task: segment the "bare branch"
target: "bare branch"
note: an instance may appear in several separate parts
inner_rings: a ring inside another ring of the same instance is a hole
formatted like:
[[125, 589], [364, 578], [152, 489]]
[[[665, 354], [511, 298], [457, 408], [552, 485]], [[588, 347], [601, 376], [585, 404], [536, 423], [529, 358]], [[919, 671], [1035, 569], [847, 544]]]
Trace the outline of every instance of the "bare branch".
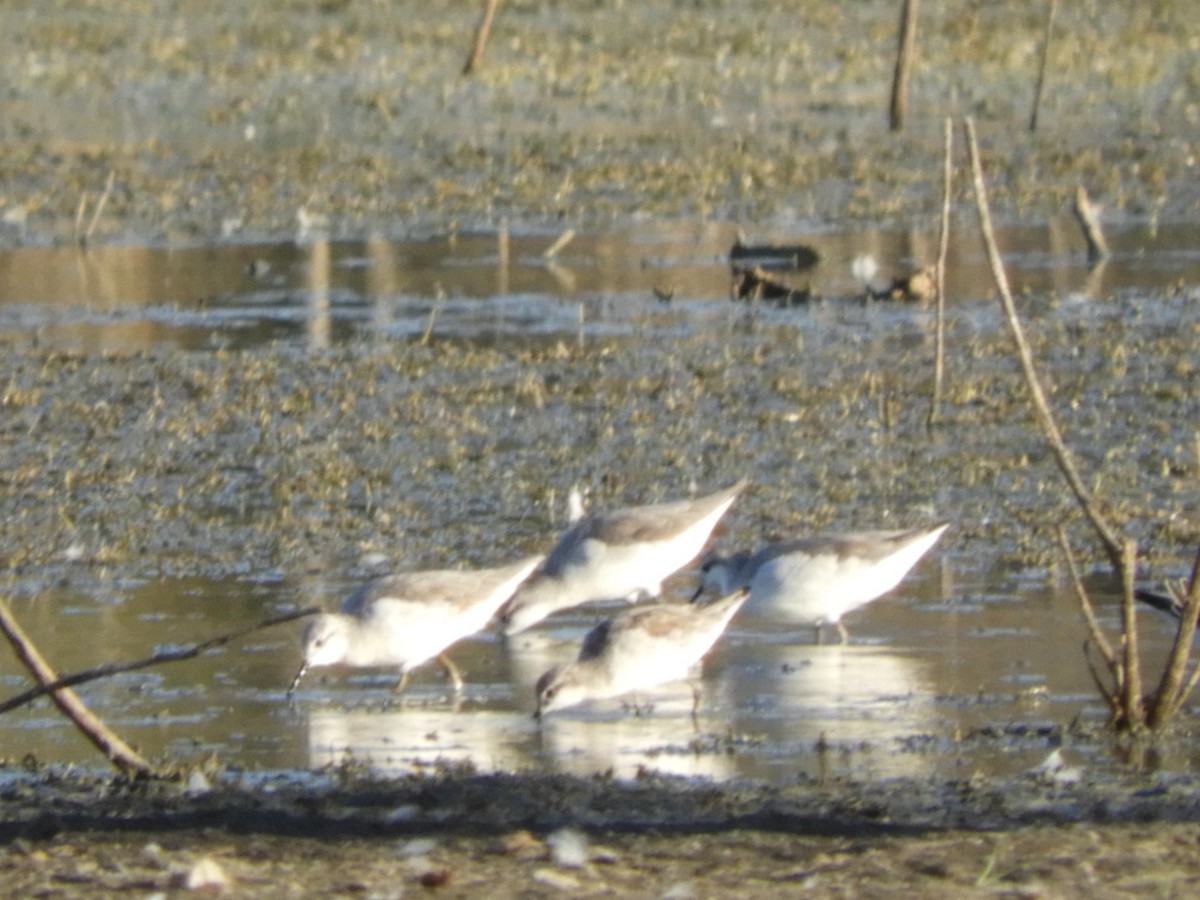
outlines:
[[1103, 516], [1096, 502], [1080, 476], [1051, 411], [1036, 371], [1032, 354], [1016, 311], [992, 228], [985, 184], [976, 139], [973, 119], [968, 118], [965, 124], [979, 217], [988, 259], [1001, 301], [1016, 347], [1032, 402], [1043, 433], [1063, 474], [1092, 525], [1098, 534], [1115, 569], [1119, 571], [1124, 557], [1123, 539]]

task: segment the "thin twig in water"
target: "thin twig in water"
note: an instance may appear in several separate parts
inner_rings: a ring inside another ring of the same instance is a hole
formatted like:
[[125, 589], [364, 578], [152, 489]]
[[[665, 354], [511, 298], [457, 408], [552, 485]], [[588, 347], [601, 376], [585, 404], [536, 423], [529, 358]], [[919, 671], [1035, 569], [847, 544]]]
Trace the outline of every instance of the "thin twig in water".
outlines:
[[[159, 774], [155, 768], [90, 711], [72, 689], [63, 688], [50, 691], [51, 698], [61, 711], [98, 750], [123, 773], [131, 776], [154, 777]], [[6, 603], [0, 600], [0, 628], [23, 664], [42, 686], [53, 685], [58, 679], [57, 675], [11, 614]]]
[[76, 244], [83, 246], [85, 242], [82, 232], [82, 224], [86, 211], [88, 203], [88, 196], [85, 190], [80, 197], [76, 213], [73, 232]]
[[510, 236], [507, 216], [501, 219], [497, 235], [497, 245], [498, 265], [507, 269], [510, 261]]
[[100, 217], [106, 205], [111, 194], [115, 178], [115, 172], [111, 169], [104, 189], [99, 199], [83, 238], [85, 244], [89, 242], [97, 226]]
[[256, 631], [319, 613], [321, 608], [314, 606], [271, 617], [254, 624], [221, 634], [184, 648], [162, 651], [145, 658], [124, 663], [112, 663], [58, 678], [49, 683], [31, 689], [0, 703], [0, 714], [24, 706], [48, 693], [76, 686], [80, 684], [161, 664], [192, 659], [209, 650]]
[[434, 305], [431, 308], [429, 318], [425, 329], [419, 342], [420, 346], [427, 346], [431, 338], [437, 317], [444, 303], [446, 296], [445, 292], [439, 283], [436, 288], [436, 297]]
[[552, 259], [573, 240], [576, 234], [574, 228], [568, 228], [544, 251], [542, 255], [544, 259]]

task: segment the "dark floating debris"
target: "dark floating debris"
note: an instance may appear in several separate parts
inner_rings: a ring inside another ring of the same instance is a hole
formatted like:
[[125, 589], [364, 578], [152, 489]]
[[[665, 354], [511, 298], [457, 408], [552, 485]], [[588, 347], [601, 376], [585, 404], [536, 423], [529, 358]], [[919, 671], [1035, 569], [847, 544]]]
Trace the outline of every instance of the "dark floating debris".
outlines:
[[804, 244], [788, 245], [756, 245], [748, 243], [740, 230], [730, 251], [730, 263], [733, 280], [731, 290], [732, 299], [750, 302], [769, 301], [781, 306], [793, 306], [807, 303], [813, 298], [809, 285], [798, 286], [790, 283], [780, 272], [802, 272], [813, 268], [820, 262], [820, 254], [813, 248]]
[[739, 233], [730, 252], [730, 262], [736, 273], [740, 269], [760, 268], [767, 269], [787, 269], [802, 271], [815, 267], [820, 260], [820, 254], [813, 248], [806, 245], [751, 245], [746, 243], [743, 235]]

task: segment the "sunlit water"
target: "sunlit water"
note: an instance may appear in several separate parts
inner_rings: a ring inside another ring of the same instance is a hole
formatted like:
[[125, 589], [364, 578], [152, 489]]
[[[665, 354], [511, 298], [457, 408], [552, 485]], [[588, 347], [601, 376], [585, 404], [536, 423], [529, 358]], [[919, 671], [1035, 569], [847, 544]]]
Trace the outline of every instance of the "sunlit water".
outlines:
[[[585, 706], [533, 721], [533, 683], [546, 668], [571, 657], [597, 613], [568, 614], [507, 642], [487, 633], [464, 641], [451, 650], [469, 685], [457, 701], [433, 665], [419, 671], [408, 694], [392, 696], [393, 672], [332, 670], [311, 675], [291, 702], [284, 693], [299, 663], [299, 624], [277, 627], [192, 660], [89, 683], [80, 693], [118, 732], [150, 756], [196, 761], [214, 755], [228, 765], [283, 769], [359, 764], [392, 774], [460, 766], [486, 771], [531, 769], [630, 776], [646, 771], [723, 779], [748, 776], [782, 783], [800, 775], [877, 777], [1016, 772], [1035, 765], [1060, 744], [1096, 765], [1111, 762], [1095, 743], [1073, 749], [1068, 723], [1097, 724], [1106, 715], [1083, 659], [1084, 629], [1071, 591], [1044, 573], [1001, 572], [955, 556], [951, 537], [932, 551], [893, 594], [850, 618], [851, 642], [815, 644], [810, 630], [784, 631], [770, 623], [739, 617], [705, 663], [701, 712], [693, 724], [690, 688], [680, 684], [649, 692], [650, 714], [632, 715], [617, 700]], [[204, 350], [286, 339], [319, 348], [349, 339], [564, 340], [599, 333], [702, 328], [708, 318], [728, 315], [730, 225], [648, 226], [623, 235], [577, 236], [553, 261], [541, 256], [555, 236], [511, 238], [505, 255], [495, 234], [405, 241], [334, 242], [322, 240], [208, 247], [23, 248], [0, 253], [0, 339], [82, 350], [135, 350], [165, 346]], [[17, 605], [16, 615], [64, 673], [140, 656], [210, 636], [313, 601], [332, 606], [352, 585], [330, 572], [318, 583], [269, 577], [226, 581], [168, 580], [113, 584], [103, 597], [53, 591]], [[1073, 297], [1100, 297], [1125, 290], [1163, 290], [1200, 284], [1200, 256], [1195, 228], [1138, 226], [1109, 235], [1116, 254], [1104, 268], [1088, 269], [1078, 237], [1064, 228], [1024, 229], [1001, 235], [1014, 288]], [[930, 260], [932, 246], [920, 235], [866, 232], [804, 236], [824, 257], [809, 282], [826, 303], [778, 313], [814, 323], [863, 291], [850, 273], [851, 259], [868, 252], [880, 262], [880, 283]], [[0, 756], [57, 762], [95, 761], [83, 740], [45, 700], [4, 718]], [[948, 299], [953, 303], [992, 292], [977, 236], [968, 234], [952, 243]], [[1144, 612], [1148, 671], [1156, 675], [1170, 638], [1167, 621]], [[27, 678], [10, 655], [2, 654], [0, 684], [9, 695], [28, 687]], [[1114, 597], [1096, 585], [1109, 625], [1115, 622]], [[655, 297], [654, 288], [673, 293], [669, 304]]]
[[[461, 766], [484, 771], [546, 770], [631, 776], [647, 771], [718, 778], [751, 777], [784, 783], [800, 775], [876, 777], [1015, 772], [1034, 766], [1058, 745], [1073, 746], [1061, 726], [1078, 719], [1094, 725], [1105, 714], [1082, 659], [1084, 627], [1070, 591], [1043, 578], [1020, 580], [1000, 572], [959, 573], [936, 549], [894, 593], [849, 618], [851, 641], [816, 643], [810, 629], [788, 630], [751, 618], [738, 618], [704, 664], [699, 721], [691, 721], [692, 692], [686, 684], [667, 685], [640, 698], [650, 713], [635, 715], [619, 700], [596, 702], [533, 720], [533, 683], [547, 667], [571, 658], [598, 613], [566, 614], [508, 641], [487, 633], [461, 642], [450, 652], [468, 680], [464, 695], [457, 700], [434, 663], [418, 670], [406, 694], [393, 695], [394, 671], [315, 669], [290, 701], [284, 692], [299, 663], [299, 623], [275, 627], [197, 658], [90, 683], [80, 693], [116, 730], [150, 756], [196, 761], [214, 755], [226, 764], [272, 769], [359, 765], [395, 774]], [[124, 585], [106, 599], [51, 592], [14, 610], [29, 632], [66, 672], [143, 656], [254, 622], [293, 605], [316, 588], [307, 584], [192, 580]], [[45, 700], [5, 717], [0, 755], [66, 762], [91, 760], [90, 749]], [[1148, 667], [1155, 673], [1169, 645], [1169, 624], [1153, 611], [1142, 613]], [[7, 653], [0, 662], [0, 683], [10, 696], [29, 686], [27, 678]], [[1099, 590], [1108, 626], [1116, 626], [1115, 598]], [[1094, 764], [1111, 763], [1094, 744], [1078, 750]], [[1008, 735], [1004, 740], [978, 741], [980, 730]]]

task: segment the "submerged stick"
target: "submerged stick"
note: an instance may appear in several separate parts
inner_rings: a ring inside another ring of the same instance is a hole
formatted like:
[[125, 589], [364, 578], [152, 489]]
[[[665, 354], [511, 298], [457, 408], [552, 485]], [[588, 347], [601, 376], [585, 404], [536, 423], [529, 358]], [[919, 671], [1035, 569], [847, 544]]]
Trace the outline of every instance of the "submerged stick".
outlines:
[[88, 195], [85, 190], [81, 195], [77, 207], [73, 231], [75, 240], [78, 246], [85, 248], [96, 228], [101, 215], [111, 194], [115, 179], [115, 171], [111, 169], [104, 189], [93, 212], [86, 230], [82, 230], [83, 220], [87, 212], [88, 202]]
[[576, 235], [575, 229], [568, 228], [544, 251], [542, 255], [544, 259], [552, 259], [573, 240]]
[[918, 8], [918, 0], [901, 0], [901, 13], [897, 54], [893, 80], [889, 116], [890, 130], [899, 131], [903, 129], [907, 108], [907, 90], [912, 61], [914, 55]]
[[0, 628], [27, 669], [50, 694], [53, 701], [91, 743], [124, 774], [132, 776], [155, 777], [159, 774], [155, 768], [90, 711], [71, 688], [50, 689], [59, 678], [13, 617], [6, 603], [0, 599]]
[[145, 658], [124, 663], [107, 664], [55, 679], [0, 703], [0, 715], [25, 705], [48, 693], [96, 680], [161, 664], [192, 659], [209, 650], [256, 631], [319, 613], [320, 607], [312, 606], [303, 609], [274, 616], [252, 625], [246, 626], [221, 634], [184, 648], [162, 651]]
[[1049, 52], [1057, 6], [1057, 0], [1049, 0], [1043, 38], [1041, 55], [1035, 85], [1034, 96], [1029, 125], [1029, 132], [1036, 131], [1038, 121], [1040, 104], [1048, 65]]

